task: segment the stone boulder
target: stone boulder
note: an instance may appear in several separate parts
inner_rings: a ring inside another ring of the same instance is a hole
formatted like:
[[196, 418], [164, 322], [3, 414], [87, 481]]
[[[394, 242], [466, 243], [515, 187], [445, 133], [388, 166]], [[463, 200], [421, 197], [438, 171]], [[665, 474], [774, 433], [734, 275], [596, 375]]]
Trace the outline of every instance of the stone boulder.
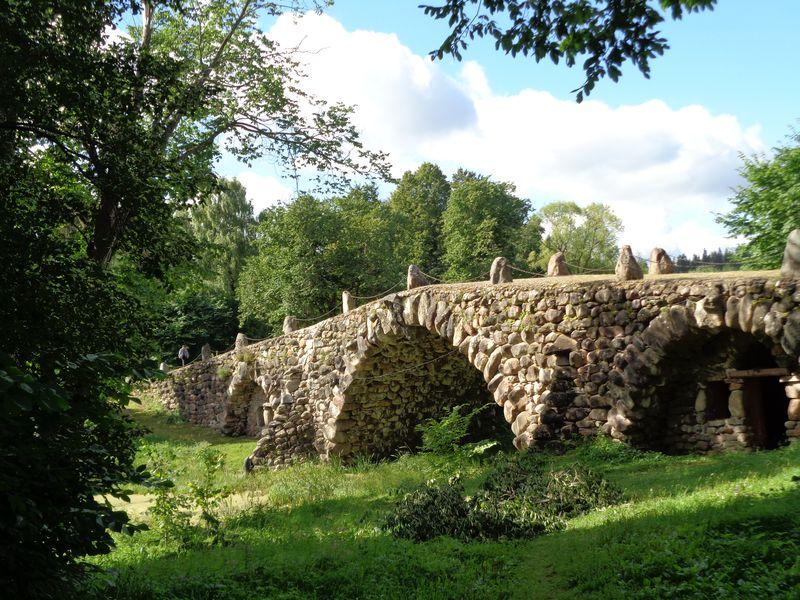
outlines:
[[490, 281], [492, 284], [505, 283], [509, 283], [513, 281], [511, 273], [511, 268], [506, 258], [502, 257], [496, 257], [493, 262], [490, 269]]
[[633, 254], [630, 246], [626, 245], [622, 247], [620, 255], [616, 265], [615, 272], [618, 279], [623, 281], [643, 279], [643, 272], [639, 264]]
[[201, 357], [203, 361], [208, 361], [211, 357], [211, 348], [210, 344], [207, 343], [202, 346], [201, 351]]
[[566, 263], [564, 255], [562, 252], [557, 252], [552, 255], [548, 263], [547, 274], [550, 277], [571, 275], [570, 271]]
[[352, 295], [347, 291], [342, 292], [342, 311], [345, 315], [352, 311], [355, 307], [355, 303]]
[[674, 264], [666, 251], [662, 248], [656, 247], [651, 251], [649, 265], [649, 275], [670, 274], [675, 272]]
[[800, 229], [795, 229], [789, 234], [784, 253], [781, 270], [781, 277], [785, 279], [800, 279]]
[[298, 323], [297, 318], [291, 315], [287, 315], [284, 319], [283, 325], [282, 329], [284, 334], [288, 334], [297, 330], [298, 328]]
[[247, 335], [241, 332], [236, 335], [234, 348], [238, 350], [248, 345]]
[[429, 281], [422, 272], [417, 265], [413, 265], [408, 266], [407, 281], [407, 289], [410, 290], [415, 288], [429, 285]]

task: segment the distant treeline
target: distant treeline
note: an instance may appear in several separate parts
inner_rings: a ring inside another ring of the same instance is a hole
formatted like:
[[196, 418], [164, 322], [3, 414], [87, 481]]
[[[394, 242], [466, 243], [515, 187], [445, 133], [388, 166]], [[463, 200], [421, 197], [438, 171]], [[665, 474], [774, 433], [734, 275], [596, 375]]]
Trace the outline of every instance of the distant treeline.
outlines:
[[721, 248], [709, 252], [705, 248], [700, 255], [694, 254], [689, 259], [685, 254], [681, 254], [675, 257], [674, 261], [677, 272], [707, 271], [721, 271], [738, 270], [741, 264], [736, 261], [737, 254], [735, 249]]

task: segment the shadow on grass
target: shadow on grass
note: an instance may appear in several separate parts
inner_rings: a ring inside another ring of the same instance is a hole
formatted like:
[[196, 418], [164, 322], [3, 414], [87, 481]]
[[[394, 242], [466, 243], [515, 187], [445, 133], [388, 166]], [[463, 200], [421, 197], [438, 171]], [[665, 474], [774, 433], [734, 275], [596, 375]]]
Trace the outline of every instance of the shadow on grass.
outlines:
[[745, 452], [716, 455], [670, 457], [660, 462], [636, 461], [601, 469], [612, 481], [624, 487], [631, 497], [654, 496], [676, 496], [716, 486], [723, 482], [729, 484], [754, 477], [763, 478], [777, 475], [796, 468], [800, 474], [800, 443], [786, 448], [773, 451]]
[[800, 552], [800, 485], [767, 495], [733, 497], [726, 502], [700, 506], [688, 504], [663, 512], [623, 515], [595, 524], [529, 540], [466, 544], [446, 538], [420, 543], [396, 540], [375, 529], [391, 505], [391, 498], [337, 498], [310, 502], [296, 509], [257, 508], [231, 522], [236, 541], [229, 546], [187, 551], [169, 556], [131, 557], [132, 565], [117, 564], [120, 574], [116, 587], [102, 593], [107, 598], [498, 598], [654, 598], [790, 597], [800, 582], [800, 570], [795, 562]]
[[[765, 597], [796, 598], [800, 595], [800, 485], [776, 493], [738, 496], [726, 501], [699, 506], [672, 507], [667, 511], [652, 510], [645, 513], [601, 522], [593, 526], [573, 529], [541, 538], [535, 544], [545, 566], [558, 574], [560, 588], [571, 591], [565, 597], [630, 598], [761, 598]], [[567, 564], [559, 562], [564, 557], [571, 557]]]

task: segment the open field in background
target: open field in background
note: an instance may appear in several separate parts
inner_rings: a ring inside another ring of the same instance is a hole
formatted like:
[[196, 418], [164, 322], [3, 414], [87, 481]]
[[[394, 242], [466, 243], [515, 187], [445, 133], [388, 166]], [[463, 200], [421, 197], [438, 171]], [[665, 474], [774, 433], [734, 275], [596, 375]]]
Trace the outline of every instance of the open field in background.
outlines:
[[[137, 421], [153, 431], [142, 441], [142, 457], [155, 448], [174, 453], [175, 465], [186, 469], [175, 481], [182, 486], [198, 475], [195, 452], [210, 444], [227, 459], [219, 480], [231, 486], [235, 494], [225, 501], [225, 543], [184, 549], [160, 541], [155, 531], [117, 537], [118, 547], [111, 555], [94, 560], [108, 570], [94, 595], [105, 598], [405, 598], [800, 598], [800, 444], [770, 452], [674, 457], [639, 452], [603, 439], [550, 458], [557, 464], [581, 463], [603, 474], [626, 493], [627, 502], [571, 519], [565, 531], [527, 540], [465, 543], [446, 538], [420, 543], [394, 539], [378, 528], [398, 497], [433, 477], [444, 478], [460, 471], [468, 492], [475, 490], [495, 461], [407, 454], [393, 461], [374, 464], [365, 461], [349, 467], [311, 462], [278, 472], [260, 472], [246, 478], [241, 465], [254, 446], [252, 439], [228, 438], [186, 423], [148, 402], [133, 412]], [[136, 518], [146, 519], [144, 497]]]

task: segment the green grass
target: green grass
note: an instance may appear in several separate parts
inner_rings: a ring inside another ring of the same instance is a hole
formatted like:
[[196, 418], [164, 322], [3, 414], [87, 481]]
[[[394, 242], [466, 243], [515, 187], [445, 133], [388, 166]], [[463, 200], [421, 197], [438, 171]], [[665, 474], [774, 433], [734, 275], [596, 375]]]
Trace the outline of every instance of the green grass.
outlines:
[[168, 416], [146, 408], [135, 416], [154, 431], [147, 443], [161, 443], [183, 451], [207, 443], [219, 448], [233, 464], [221, 477], [238, 490], [238, 501], [227, 508], [226, 545], [180, 549], [160, 542], [153, 531], [119, 538], [115, 552], [96, 560], [113, 583], [95, 595], [105, 598], [248, 598], [758, 598], [800, 598], [800, 444], [772, 452], [674, 457], [635, 451], [603, 439], [551, 458], [558, 465], [579, 462], [598, 470], [624, 490], [628, 502], [573, 518], [565, 531], [527, 540], [467, 544], [444, 538], [422, 543], [393, 539], [378, 528], [401, 494], [431, 478], [461, 471], [468, 492], [475, 490], [491, 467], [492, 459], [454, 463], [445, 458], [417, 455], [375, 464], [365, 462], [349, 467], [308, 462], [279, 472], [261, 472], [248, 478], [241, 475], [241, 460], [252, 450], [253, 440], [231, 440], [185, 424], [167, 424]]
[[[143, 397], [140, 405], [131, 405], [131, 413], [138, 425], [149, 431], [141, 440], [138, 454], [140, 462], [144, 462], [148, 452], [168, 450], [177, 455], [174, 462], [176, 467], [181, 467], [185, 472], [177, 477], [177, 483], [183, 483], [197, 479], [199, 472], [199, 464], [193, 459], [199, 449], [210, 446], [221, 453], [225, 458], [225, 465], [222, 475], [223, 483], [237, 487], [245, 481], [243, 466], [245, 458], [251, 454], [257, 442], [251, 438], [233, 437], [225, 436], [206, 427], [183, 422], [178, 414], [167, 410], [155, 400]], [[144, 488], [138, 487], [136, 492], [145, 492]]]

